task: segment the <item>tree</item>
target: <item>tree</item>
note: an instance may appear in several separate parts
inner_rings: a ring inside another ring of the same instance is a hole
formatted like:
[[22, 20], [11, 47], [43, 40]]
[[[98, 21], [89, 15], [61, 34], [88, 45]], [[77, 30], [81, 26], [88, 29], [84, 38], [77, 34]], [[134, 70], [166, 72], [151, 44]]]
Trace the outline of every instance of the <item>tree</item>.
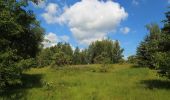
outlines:
[[69, 43], [64, 43], [62, 46], [61, 51], [65, 53], [65, 55], [67, 55], [68, 60], [69, 58], [69, 63], [66, 64], [72, 64], [73, 60], [72, 62], [73, 58], [73, 51]]
[[137, 64], [138, 59], [137, 59], [136, 55], [133, 55], [129, 56], [127, 61], [128, 63]]
[[61, 67], [65, 65], [69, 65], [70, 63], [70, 59], [71, 61], [70, 57], [63, 52], [62, 51], [58, 51], [60, 52], [55, 53], [53, 57], [53, 59], [52, 66], [55, 67], [56, 66]]
[[104, 54], [108, 56], [103, 56], [106, 58], [104, 59], [109, 59], [110, 63], [117, 63], [122, 59], [123, 55], [122, 56], [123, 50], [122, 48], [121, 50], [121, 48], [118, 41], [116, 40], [114, 43], [113, 41], [109, 39], [107, 39], [100, 41], [96, 41], [89, 45], [88, 51], [88, 55], [90, 62], [91, 63], [95, 63], [99, 62], [96, 60], [103, 57], [101, 57], [102, 55], [100, 54], [105, 53], [107, 54]]
[[80, 54], [80, 60], [81, 64], [88, 64], [89, 62], [88, 55], [88, 51], [89, 50], [85, 49], [81, 51]]
[[1, 0], [0, 3], [0, 13], [1, 11], [0, 18], [0, 87], [3, 87], [20, 82], [21, 74], [24, 69], [29, 67], [33, 64], [27, 64], [32, 62], [31, 58], [35, 58], [40, 49], [40, 45], [43, 39], [44, 30], [40, 27], [39, 22], [37, 21], [35, 16], [32, 11], [28, 10], [24, 10], [27, 5], [26, 3], [21, 1], [15, 0]]
[[52, 61], [52, 57], [54, 54], [50, 48], [44, 48], [46, 49], [42, 49], [40, 53], [38, 54], [37, 58], [37, 62], [39, 67], [43, 67], [46, 66], [51, 65]]
[[98, 56], [94, 58], [94, 63], [101, 64], [106, 64], [111, 63], [111, 60], [106, 52], [102, 52], [101, 55]]
[[116, 40], [113, 46], [113, 50], [112, 61], [113, 63], [117, 63], [122, 59], [123, 55], [122, 54], [124, 50], [125, 49], [121, 49], [119, 44], [118, 40]]
[[148, 29], [149, 33], [144, 40], [144, 42], [143, 40], [137, 49], [137, 53], [138, 63], [140, 66], [147, 66], [151, 68], [156, 68], [156, 53], [159, 51], [160, 47], [159, 49], [159, 44], [161, 33], [161, 31], [158, 25], [156, 24], [150, 24], [145, 27]]
[[156, 63], [159, 74], [163, 75], [169, 78], [170, 78], [170, 12], [169, 10], [166, 14], [165, 12], [166, 18], [163, 22], [164, 22], [164, 27], [163, 25], [161, 37], [159, 43], [159, 48], [160, 48], [159, 52], [156, 53], [156, 62], [158, 63]]
[[[38, 66], [40, 67], [44, 67], [50, 65], [55, 66], [56, 63], [56, 66], [65, 65], [73, 64], [72, 63], [73, 55], [73, 51], [69, 43], [64, 43], [60, 42], [58, 43], [57, 44], [57, 45], [47, 48], [42, 49], [38, 56], [37, 57]], [[62, 54], [64, 58], [61, 57], [61, 59], [58, 57], [62, 56]], [[58, 62], [56, 61], [58, 58]], [[62, 60], [66, 59], [65, 60], [65, 61]]]
[[73, 64], [81, 64], [81, 59], [80, 50], [77, 46], [76, 48], [73, 55]]
[[138, 62], [137, 62], [139, 66], [148, 66], [149, 65], [148, 54], [148, 48], [147, 50], [148, 47], [146, 43], [147, 42], [144, 42], [142, 41], [137, 49], [137, 56]]

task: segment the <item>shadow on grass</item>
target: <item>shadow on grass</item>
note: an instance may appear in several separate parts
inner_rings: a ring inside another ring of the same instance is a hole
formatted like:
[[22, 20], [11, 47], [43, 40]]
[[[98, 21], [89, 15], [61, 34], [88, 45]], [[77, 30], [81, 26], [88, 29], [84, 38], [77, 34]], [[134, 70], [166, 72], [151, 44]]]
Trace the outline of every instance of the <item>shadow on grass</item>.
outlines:
[[27, 90], [33, 88], [41, 88], [42, 86], [41, 80], [43, 76], [42, 74], [31, 74], [33, 75], [29, 74], [23, 74], [21, 81], [22, 79], [22, 85], [16, 85], [10, 86], [2, 91], [0, 93], [0, 99], [5, 100], [27, 100]]
[[166, 80], [144, 80], [140, 82], [142, 83], [140, 84], [143, 84], [147, 87], [145, 88], [151, 89], [155, 89], [153, 88], [160, 89], [170, 89], [170, 81]]

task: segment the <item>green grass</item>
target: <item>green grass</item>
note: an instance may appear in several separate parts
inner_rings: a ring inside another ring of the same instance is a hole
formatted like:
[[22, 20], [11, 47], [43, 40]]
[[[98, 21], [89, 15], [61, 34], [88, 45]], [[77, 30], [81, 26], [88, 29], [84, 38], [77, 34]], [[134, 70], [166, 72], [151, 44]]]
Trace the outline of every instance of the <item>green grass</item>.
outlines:
[[100, 65], [81, 65], [62, 67], [64, 68], [53, 69], [49, 67], [43, 68], [34, 68], [24, 73], [23, 78], [23, 85], [19, 87], [20, 86], [13, 87], [5, 92], [1, 94], [0, 99], [5, 100], [9, 99], [20, 100], [20, 99], [27, 100], [166, 100], [170, 99], [170, 83], [169, 81], [158, 76], [155, 71], [151, 70], [147, 68], [136, 68], [128, 64], [124, 64], [120, 65], [117, 64], [113, 65], [109, 65], [108, 72], [100, 72]]

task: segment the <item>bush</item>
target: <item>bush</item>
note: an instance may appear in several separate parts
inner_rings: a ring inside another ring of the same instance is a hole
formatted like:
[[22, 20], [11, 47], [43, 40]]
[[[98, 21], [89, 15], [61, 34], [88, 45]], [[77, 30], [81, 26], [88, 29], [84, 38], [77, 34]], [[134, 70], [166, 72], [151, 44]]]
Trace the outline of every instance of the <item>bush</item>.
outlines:
[[0, 53], [0, 88], [2, 88], [9, 85], [14, 84], [21, 83], [20, 81], [21, 75], [20, 77], [22, 70], [21, 66], [18, 66], [18, 60], [21, 58], [17, 56], [14, 52], [15, 51], [9, 50], [8, 52]]
[[133, 56], [129, 56], [127, 61], [128, 63], [137, 64], [138, 60], [136, 55], [131, 55]]
[[54, 68], [55, 66], [62, 67], [62, 66], [71, 64], [71, 57], [70, 57], [66, 55], [64, 54], [66, 53], [59, 51], [61, 52], [59, 52], [55, 54], [54, 53], [52, 65]]
[[157, 67], [156, 68], [158, 69], [158, 73], [162, 76], [168, 76], [166, 77], [170, 78], [170, 53], [167, 53], [163, 52], [165, 53], [159, 52], [155, 54], [156, 62], [155, 60], [156, 64]]
[[[109, 70], [109, 65], [111, 61], [108, 57], [104, 56], [107, 57], [103, 59], [101, 63], [102, 64], [100, 70], [100, 72], [108, 72]], [[103, 53], [103, 55], [104, 55], [104, 54]]]
[[38, 65], [35, 59], [36, 58], [30, 58], [28, 59], [23, 59], [16, 65], [18, 66], [22, 66], [22, 69], [25, 70], [35, 67]]
[[102, 64], [100, 68], [100, 72], [108, 72], [109, 70], [109, 65], [107, 64]]

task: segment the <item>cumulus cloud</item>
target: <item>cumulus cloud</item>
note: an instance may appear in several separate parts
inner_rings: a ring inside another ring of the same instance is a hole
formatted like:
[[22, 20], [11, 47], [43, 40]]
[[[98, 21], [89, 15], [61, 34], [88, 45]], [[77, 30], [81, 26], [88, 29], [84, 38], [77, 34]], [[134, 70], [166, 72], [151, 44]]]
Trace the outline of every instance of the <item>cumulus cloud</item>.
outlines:
[[124, 34], [128, 34], [130, 32], [130, 28], [128, 27], [122, 27], [124, 28], [120, 28], [120, 32]]
[[125, 12], [124, 8], [119, 5], [120, 4], [112, 1], [106, 1], [106, 2], [95, 0], [83, 0], [81, 1], [76, 3], [70, 7], [66, 9], [65, 9], [64, 13], [58, 18], [58, 22], [67, 24], [70, 28], [71, 32], [72, 32], [74, 37], [82, 44], [88, 44], [96, 40], [100, 40], [106, 37], [108, 33], [113, 32], [120, 22], [126, 18], [127, 18], [128, 14], [129, 13]]
[[45, 48], [48, 47], [54, 46], [55, 45], [59, 42], [68, 42], [69, 41], [69, 37], [65, 35], [61, 36], [57, 36], [55, 33], [49, 32], [51, 33], [46, 34], [44, 38], [43, 44]]
[[45, 9], [45, 13], [42, 14], [42, 16], [48, 24], [56, 23], [57, 21], [57, 10], [58, 12], [57, 8], [58, 10], [58, 5], [54, 3], [49, 3]]
[[57, 4], [52, 3], [48, 4], [45, 10], [46, 12], [42, 14], [43, 18], [45, 19], [48, 24], [52, 24], [56, 23], [65, 24], [69, 27], [72, 34], [80, 44], [84, 44], [86, 45], [92, 42], [92, 41], [101, 40], [108, 36], [107, 35], [107, 34], [115, 31], [117, 26], [119, 25], [121, 21], [127, 18], [128, 14], [123, 7], [121, 7], [119, 3], [114, 2], [110, 0], [103, 2], [105, 1], [93, 0], [83, 0], [81, 1], [76, 3], [69, 7], [65, 7], [63, 10], [63, 11], [64, 12], [59, 15], [57, 11], [59, 11], [60, 10]]

